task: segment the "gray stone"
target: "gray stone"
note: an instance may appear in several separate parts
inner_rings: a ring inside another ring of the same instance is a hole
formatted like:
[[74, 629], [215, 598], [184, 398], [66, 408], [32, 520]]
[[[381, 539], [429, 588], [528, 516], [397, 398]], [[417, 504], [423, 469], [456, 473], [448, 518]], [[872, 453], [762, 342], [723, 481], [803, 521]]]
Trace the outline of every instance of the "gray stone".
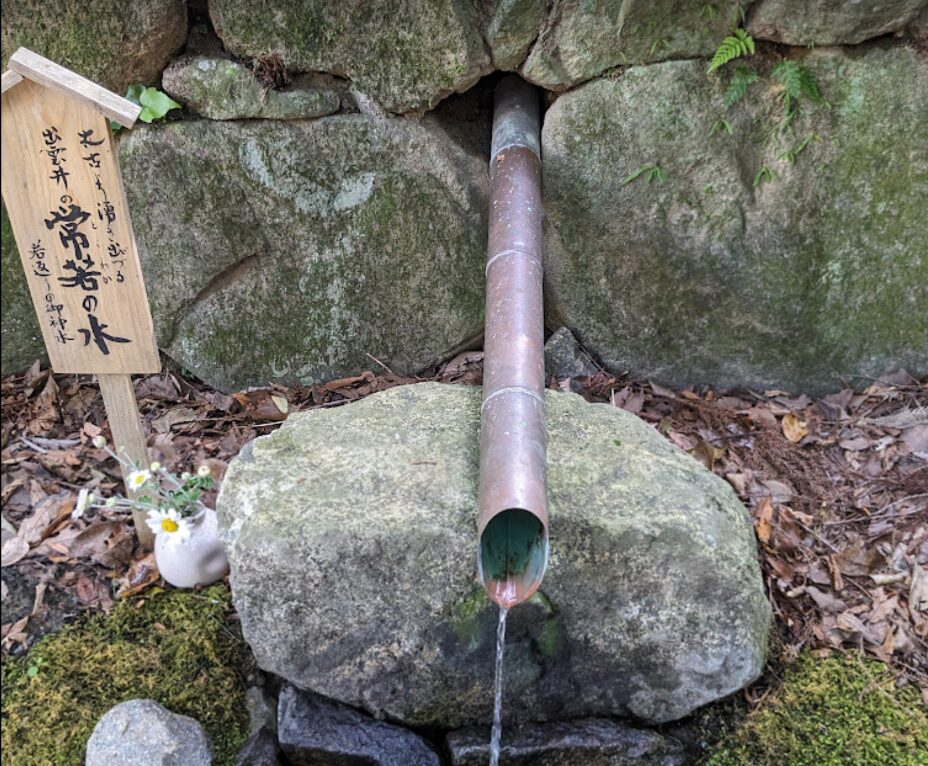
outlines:
[[[499, 760], [507, 766], [682, 766], [685, 762], [682, 745], [674, 739], [656, 732], [605, 719], [587, 719], [578, 721], [541, 724], [524, 724], [513, 727], [503, 727]], [[449, 734], [446, 741], [450, 753], [452, 766], [483, 766], [489, 761], [489, 730], [484, 727], [472, 727]]]
[[[248, 445], [229, 467], [218, 501], [220, 524], [230, 558], [232, 590], [244, 633], [261, 667], [305, 688], [403, 724], [449, 728], [490, 721], [497, 614], [475, 577], [478, 447], [480, 389], [462, 386], [419, 384], [391, 389], [345, 407], [292, 415], [281, 429]], [[548, 720], [630, 714], [649, 721], [670, 721], [742, 687], [762, 672], [770, 610], [761, 585], [751, 520], [729, 485], [661, 437], [651, 426], [615, 407], [587, 404], [579, 395], [549, 393], [547, 400], [551, 562], [540, 595], [512, 611], [507, 629], [504, 709], [516, 720]]]
[[236, 756], [235, 766], [280, 766], [278, 742], [274, 730], [264, 727], [253, 733], [239, 750]]
[[900, 31], [916, 18], [928, 5], [927, 0], [881, 0], [877, 2], [849, 2], [842, 0], [761, 0], [751, 7], [748, 18], [747, 31], [756, 38], [794, 45], [811, 46], [856, 44], [871, 38]]
[[277, 699], [261, 687], [252, 686], [246, 690], [245, 701], [249, 716], [249, 735], [253, 735], [265, 728], [275, 731], [277, 724]]
[[545, 362], [545, 373], [548, 377], [553, 376], [559, 379], [593, 375], [599, 370], [588, 355], [584, 352], [573, 335], [567, 327], [561, 327], [552, 334], [544, 346]]
[[9, 56], [20, 46], [26, 47], [122, 95], [128, 86], [135, 83], [156, 84], [161, 71], [173, 54], [183, 46], [187, 36], [187, 20], [186, 3], [182, 0], [83, 0], [79, 2], [64, 0], [4, 0], [0, 36], [2, 63], [5, 70]]
[[163, 73], [162, 86], [165, 91], [195, 112], [210, 119], [223, 120], [262, 118], [283, 120], [316, 118], [336, 113], [341, 105], [341, 93], [329, 83], [316, 85], [305, 78], [299, 78], [284, 90], [265, 88], [252, 71], [239, 62], [216, 55], [183, 57], [173, 62]]
[[502, 70], [513, 70], [523, 62], [543, 23], [546, 15], [546, 0], [494, 0], [490, 4], [491, 12], [484, 31], [484, 37], [490, 50], [494, 68]]
[[160, 348], [214, 387], [228, 390], [275, 381], [310, 384], [375, 368], [372, 356], [398, 373], [413, 373], [454, 353], [457, 348], [479, 336], [483, 322], [483, 267], [486, 236], [486, 161], [454, 144], [435, 119], [375, 118], [354, 113], [308, 121], [190, 121], [135, 129], [120, 143], [121, 163]]
[[688, 0], [604, 0], [592, 3], [581, 0], [566, 0], [553, 5], [521, 70], [525, 78], [547, 89], [562, 90], [595, 77], [612, 68], [678, 58], [710, 55], [736, 22], [740, 2], [730, 0], [714, 3], [701, 3]]
[[[916, 375], [928, 371], [928, 221], [923, 202], [928, 196], [928, 59], [907, 47], [874, 46], [861, 51], [815, 50], [803, 59], [831, 108], [805, 102], [786, 133], [770, 132], [782, 119], [783, 105], [767, 69], [758, 64], [762, 79], [743, 100], [726, 112], [722, 94], [728, 76], [706, 77], [704, 61], [678, 61], [628, 69], [621, 77], [591, 82], [559, 98], [547, 112], [543, 129], [546, 279], [549, 318], [570, 327], [584, 347], [613, 372], [626, 372], [677, 385], [700, 383], [821, 392], [849, 382], [860, 383], [901, 365]], [[633, 172], [657, 164], [665, 175], [664, 183]], [[728, 121], [732, 133], [717, 128], [720, 116]], [[792, 164], [787, 153], [805, 144]], [[764, 168], [775, 174], [771, 181], [759, 177]]]
[[87, 744], [86, 766], [179, 766], [210, 766], [213, 762], [210, 743], [201, 725], [193, 718], [173, 713], [153, 700], [136, 699], [120, 703], [109, 710], [98, 722]]
[[280, 744], [290, 766], [313, 766], [324, 763], [328, 766], [354, 766], [361, 763], [367, 766], [439, 766], [440, 761], [434, 750], [419, 736], [403, 728], [369, 718], [345, 706], [319, 696], [303, 692], [288, 686], [281, 692], [278, 729]]
[[320, 0], [297, 3], [275, 0], [257, 5], [236, 0], [211, 0], [209, 7], [211, 19], [228, 52], [251, 59], [275, 54], [293, 71], [319, 71], [351, 79], [359, 89], [389, 111], [399, 112], [428, 110], [450, 93], [464, 91], [492, 69], [478, 26], [475, 5], [469, 0], [416, 0], [372, 3], [367, 0], [347, 0], [336, 3]]

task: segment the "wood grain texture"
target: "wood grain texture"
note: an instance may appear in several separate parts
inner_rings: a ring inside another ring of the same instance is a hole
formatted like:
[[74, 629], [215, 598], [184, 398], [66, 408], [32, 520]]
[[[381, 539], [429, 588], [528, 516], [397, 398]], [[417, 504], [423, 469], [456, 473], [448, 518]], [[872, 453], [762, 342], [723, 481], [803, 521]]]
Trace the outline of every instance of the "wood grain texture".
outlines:
[[97, 110], [106, 117], [127, 128], [132, 128], [141, 111], [141, 107], [115, 94], [90, 80], [47, 59], [25, 48], [21, 47], [10, 56], [8, 67], [23, 77], [48, 88], [60, 91], [62, 95], [76, 99]]
[[[122, 457], [127, 458], [142, 468], [147, 468], [150, 462], [146, 440], [139, 417], [138, 408], [131, 377], [127, 374], [99, 374], [97, 377], [106, 410], [112, 436], [114, 450]], [[135, 510], [132, 515], [140, 543], [147, 549], [152, 549], [154, 536], [145, 522], [147, 512], [140, 510]], [[126, 481], [131, 470], [121, 465], [124, 481]], [[126, 485], [126, 490], [129, 497], [136, 496]]]
[[59, 373], [154, 373], [161, 369], [147, 297], [108, 122], [94, 107], [27, 79], [2, 95], [2, 173], [3, 195], [53, 370]]
[[2, 78], [0, 78], [0, 93], [6, 93], [11, 88], [23, 80], [22, 76], [16, 72], [11, 70], [8, 70], [2, 73]]

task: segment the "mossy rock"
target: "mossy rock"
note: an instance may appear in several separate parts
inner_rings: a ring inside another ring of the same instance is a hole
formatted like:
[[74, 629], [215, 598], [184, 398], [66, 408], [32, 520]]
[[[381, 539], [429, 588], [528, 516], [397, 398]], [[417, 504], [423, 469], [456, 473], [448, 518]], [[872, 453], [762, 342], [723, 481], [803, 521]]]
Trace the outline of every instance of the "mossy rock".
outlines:
[[248, 718], [244, 692], [254, 662], [240, 635], [237, 622], [230, 618], [230, 592], [226, 586], [214, 586], [198, 592], [181, 591], [151, 592], [143, 598], [118, 602], [109, 615], [96, 615], [43, 639], [24, 657], [6, 660], [2, 667], [2, 742], [4, 761], [19, 766], [81, 766], [87, 741], [97, 721], [115, 704], [134, 698], [152, 698], [174, 712], [195, 718], [203, 725], [212, 742], [217, 766], [233, 763], [236, 752], [247, 736]]
[[226, 50], [246, 58], [277, 56], [293, 71], [318, 71], [349, 78], [358, 88], [390, 112], [428, 110], [449, 93], [464, 91], [493, 68], [478, 27], [475, 6], [467, 0], [410, 0], [373, 3], [366, 0], [287, 2], [279, 0], [257, 4], [226, 0], [210, 0], [209, 14]]
[[[867, 382], [899, 366], [917, 375], [928, 371], [928, 223], [923, 202], [928, 191], [928, 58], [906, 47], [876, 45], [860, 50], [821, 49], [808, 54], [800, 63], [814, 75], [829, 106], [804, 101], [789, 130], [780, 130], [784, 104], [769, 61], [752, 61], [761, 76], [742, 101], [726, 112], [723, 94], [728, 74], [707, 78], [705, 61], [675, 61], [628, 69], [616, 79], [598, 79], [562, 95], [546, 113], [543, 135], [546, 230], [545, 269], [548, 321], [567, 326], [606, 368], [677, 385], [707, 383], [717, 387], [775, 388], [815, 393]], [[655, 165], [662, 169], [663, 182], [637, 171]], [[719, 129], [718, 118], [726, 119], [731, 130]]]
[[412, 374], [445, 358], [480, 335], [483, 324], [487, 162], [456, 145], [432, 117], [378, 120], [354, 113], [307, 121], [188, 121], [135, 128], [120, 143], [121, 163], [160, 349], [211, 385], [226, 390], [277, 382], [312, 384], [369, 370], [379, 361], [398, 374]]
[[915, 686], [897, 687], [893, 676], [882, 663], [849, 655], [820, 659], [807, 654], [785, 672], [782, 684], [770, 698], [748, 716], [742, 725], [727, 736], [703, 766], [889, 766], [925, 766], [928, 762], [928, 715]]
[[62, 0], [4, 0], [0, 29], [3, 69], [11, 54], [20, 46], [26, 47], [120, 94], [124, 93], [128, 85], [135, 83], [156, 84], [170, 57], [183, 46], [187, 36], [187, 9], [184, 0], [85, 0], [81, 3]]

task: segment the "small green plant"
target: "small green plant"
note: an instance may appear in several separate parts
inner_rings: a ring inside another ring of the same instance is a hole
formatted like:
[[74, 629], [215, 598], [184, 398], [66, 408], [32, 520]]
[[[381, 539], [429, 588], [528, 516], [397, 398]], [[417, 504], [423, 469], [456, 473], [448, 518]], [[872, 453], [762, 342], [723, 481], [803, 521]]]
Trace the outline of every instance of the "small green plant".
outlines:
[[746, 65], [741, 64], [732, 71], [731, 77], [725, 91], [724, 97], [726, 108], [730, 108], [744, 97], [750, 85], [758, 81], [759, 77], [755, 71]]
[[723, 132], [729, 135], [733, 134], [733, 127], [729, 122], [719, 117], [714, 123], [709, 133], [710, 137], [718, 132]]
[[623, 179], [623, 185], [630, 183], [643, 176], [646, 177], [649, 183], [656, 181], [659, 185], [664, 183], [665, 177], [665, 172], [655, 163], [650, 163], [641, 167]]
[[736, 58], [753, 55], [755, 51], [755, 44], [753, 39], [744, 29], [737, 28], [721, 42], [712, 59], [706, 74], [710, 74]]
[[816, 103], [825, 102], [820, 93], [814, 76], [808, 68], [793, 60], [784, 60], [773, 69], [772, 74], [782, 87], [782, 93], [786, 114], [793, 114], [803, 96]]
[[[125, 97], [126, 99], [142, 107], [138, 120], [149, 123], [164, 119], [169, 111], [183, 107], [163, 92], [153, 87], [147, 87], [141, 84], [129, 85]], [[111, 121], [111, 126], [114, 132], [119, 130], [123, 126]]]
[[792, 165], [796, 163], [798, 156], [812, 143], [822, 139], [816, 132], [808, 136], [795, 146], [788, 149], [780, 155], [779, 160], [784, 161]]
[[774, 171], [765, 165], [755, 174], [752, 184], [753, 188], [756, 188], [763, 183], [771, 181], [776, 177]]

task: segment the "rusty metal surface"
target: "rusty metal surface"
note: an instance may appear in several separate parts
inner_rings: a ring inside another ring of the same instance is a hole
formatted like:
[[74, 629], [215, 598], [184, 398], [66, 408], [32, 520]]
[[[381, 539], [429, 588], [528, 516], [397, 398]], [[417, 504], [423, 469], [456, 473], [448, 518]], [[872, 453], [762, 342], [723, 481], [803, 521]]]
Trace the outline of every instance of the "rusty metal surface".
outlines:
[[[497, 86], [493, 128], [493, 153], [490, 159], [490, 204], [484, 373], [484, 393], [481, 422], [478, 570], [490, 598], [507, 607], [526, 599], [539, 587], [548, 560], [544, 404], [541, 169], [538, 151], [540, 127], [538, 93], [518, 77], [507, 77]], [[500, 557], [513, 565], [502, 570], [497, 563]], [[505, 552], [500, 552], [500, 538], [508, 544]]]

